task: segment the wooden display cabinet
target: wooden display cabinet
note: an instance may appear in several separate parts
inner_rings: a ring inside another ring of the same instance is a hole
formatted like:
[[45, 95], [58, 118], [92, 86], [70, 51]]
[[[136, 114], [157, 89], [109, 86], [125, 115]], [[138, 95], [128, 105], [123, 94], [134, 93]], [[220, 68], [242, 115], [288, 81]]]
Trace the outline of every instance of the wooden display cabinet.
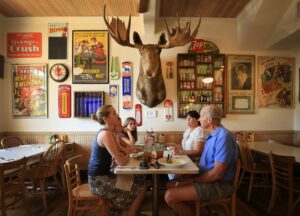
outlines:
[[102, 91], [91, 91], [89, 92], [86, 91], [82, 92], [74, 92], [75, 103], [74, 104], [75, 107], [74, 112], [75, 110], [74, 116], [77, 117], [90, 117], [92, 113], [96, 113], [96, 112], [100, 106], [102, 106], [104, 103], [104, 92]]
[[[177, 85], [178, 107], [178, 118], [185, 118], [188, 111], [193, 110], [200, 111], [203, 106], [210, 104], [215, 104], [219, 106], [223, 111], [224, 118], [226, 113], [225, 97], [226, 87], [225, 83], [226, 78], [225, 55], [223, 54], [205, 54], [187, 53], [185, 54], [178, 54], [177, 59]], [[212, 77], [214, 81], [211, 83], [204, 83], [202, 79]]]

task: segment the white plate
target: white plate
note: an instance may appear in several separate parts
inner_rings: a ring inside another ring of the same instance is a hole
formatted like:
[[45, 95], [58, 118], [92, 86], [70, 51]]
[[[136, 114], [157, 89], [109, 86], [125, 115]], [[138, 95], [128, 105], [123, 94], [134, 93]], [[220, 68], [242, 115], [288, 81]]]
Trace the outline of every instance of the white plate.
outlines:
[[170, 163], [167, 162], [167, 158], [161, 158], [157, 160], [159, 161], [158, 162], [163, 165], [168, 166], [182, 166], [188, 163], [188, 161], [183, 159], [178, 158], [174, 158], [170, 159], [173, 161]]

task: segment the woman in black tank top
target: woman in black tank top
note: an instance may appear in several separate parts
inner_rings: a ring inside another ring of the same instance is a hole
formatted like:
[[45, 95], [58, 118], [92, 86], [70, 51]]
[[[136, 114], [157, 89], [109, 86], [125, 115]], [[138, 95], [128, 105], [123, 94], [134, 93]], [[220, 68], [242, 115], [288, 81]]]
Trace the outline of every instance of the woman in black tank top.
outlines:
[[109, 170], [112, 162], [112, 157], [118, 165], [125, 165], [129, 160], [129, 155], [126, 149], [120, 147], [117, 142], [113, 132], [115, 128], [119, 123], [119, 117], [114, 108], [110, 105], [104, 105], [97, 110], [97, 113], [91, 117], [103, 126], [97, 134], [92, 144], [91, 153], [88, 168], [88, 179], [91, 192], [107, 199], [110, 203], [110, 211], [109, 215], [119, 215], [123, 211], [127, 211], [125, 215], [137, 215], [140, 206], [144, 198], [146, 189], [143, 176], [141, 175], [134, 175], [131, 187], [126, 189], [118, 187], [117, 180], [117, 176]]

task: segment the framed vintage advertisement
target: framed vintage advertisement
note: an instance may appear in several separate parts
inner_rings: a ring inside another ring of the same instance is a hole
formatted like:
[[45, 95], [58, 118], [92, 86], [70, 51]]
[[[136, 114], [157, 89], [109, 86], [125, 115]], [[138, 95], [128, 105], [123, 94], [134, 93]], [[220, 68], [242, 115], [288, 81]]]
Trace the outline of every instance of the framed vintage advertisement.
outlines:
[[108, 74], [109, 70], [109, 66], [108, 59], [109, 59], [108, 52], [108, 32], [99, 30], [73, 30], [72, 39], [72, 79], [74, 84], [107, 84], [109, 81]]
[[13, 64], [12, 66], [13, 102], [13, 118], [46, 118], [48, 114], [47, 95], [47, 64]]
[[270, 57], [262, 56], [258, 58], [258, 85], [259, 107], [275, 107], [288, 108], [293, 107], [293, 78], [295, 69], [294, 68], [295, 59], [291, 57]]
[[227, 83], [228, 113], [237, 114], [250, 114], [255, 112], [255, 55], [227, 55], [227, 70], [228, 76]]

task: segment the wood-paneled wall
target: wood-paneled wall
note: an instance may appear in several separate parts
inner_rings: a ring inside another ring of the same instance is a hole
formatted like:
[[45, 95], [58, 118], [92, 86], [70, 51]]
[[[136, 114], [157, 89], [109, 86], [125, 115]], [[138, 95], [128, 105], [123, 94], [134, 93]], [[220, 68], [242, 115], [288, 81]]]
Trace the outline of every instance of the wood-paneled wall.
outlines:
[[[255, 141], [274, 140], [283, 143], [287, 145], [291, 145], [300, 146], [300, 131], [248, 131], [254, 133]], [[75, 148], [75, 154], [82, 154], [85, 159], [86, 163], [84, 166], [86, 167], [90, 154], [90, 147], [93, 139], [94, 139], [96, 132], [52, 132], [58, 135], [68, 134], [68, 142], [74, 142], [76, 147]], [[23, 143], [27, 144], [48, 143], [49, 132], [0, 132], [0, 138], [4, 136], [13, 135], [18, 136], [22, 139]], [[169, 132], [161, 131], [165, 136], [165, 142], [173, 142], [180, 143], [182, 138], [182, 132]], [[138, 132], [138, 143], [143, 143], [144, 137], [146, 133], [144, 132]]]

